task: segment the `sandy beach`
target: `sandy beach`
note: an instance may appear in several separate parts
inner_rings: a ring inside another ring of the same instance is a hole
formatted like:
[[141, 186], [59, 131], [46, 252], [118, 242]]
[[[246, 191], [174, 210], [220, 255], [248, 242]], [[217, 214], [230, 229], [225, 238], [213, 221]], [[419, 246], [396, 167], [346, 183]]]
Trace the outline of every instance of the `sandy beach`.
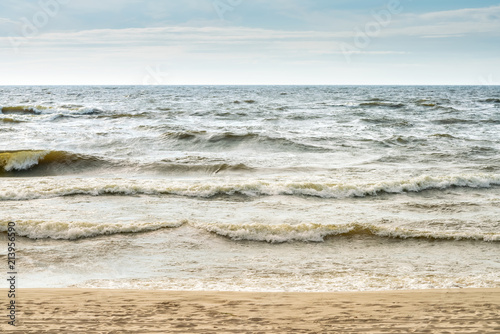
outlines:
[[[24, 289], [19, 291], [16, 300], [18, 325], [15, 329], [4, 320], [0, 326], [2, 333], [161, 333], [351, 333], [498, 333], [500, 329], [500, 289], [415, 290], [411, 291], [364, 292], [342, 293], [262, 293], [230, 292], [188, 292], [140, 290], [54, 289]], [[5, 305], [7, 293], [2, 291], [2, 304]]]

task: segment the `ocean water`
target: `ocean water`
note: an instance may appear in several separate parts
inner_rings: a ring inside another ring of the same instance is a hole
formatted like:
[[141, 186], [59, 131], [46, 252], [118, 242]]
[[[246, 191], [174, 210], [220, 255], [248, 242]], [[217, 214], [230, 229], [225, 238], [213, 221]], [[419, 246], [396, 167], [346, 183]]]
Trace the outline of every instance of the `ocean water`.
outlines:
[[8, 221], [16, 222], [19, 287], [81, 287], [192, 290], [273, 291], [346, 291], [433, 288], [500, 287], [500, 87], [284, 86], [79, 87], [75, 86], [33, 87], [0, 87], [0, 92], [0, 261], [6, 262]]

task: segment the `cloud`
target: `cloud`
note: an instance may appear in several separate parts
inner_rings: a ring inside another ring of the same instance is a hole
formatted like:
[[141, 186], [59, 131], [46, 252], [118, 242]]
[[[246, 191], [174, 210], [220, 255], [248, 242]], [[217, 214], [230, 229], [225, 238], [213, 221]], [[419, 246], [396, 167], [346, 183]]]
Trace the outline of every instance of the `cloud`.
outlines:
[[[341, 32], [287, 31], [239, 27], [195, 27], [169, 26], [171, 27], [114, 29], [102, 29], [73, 32], [45, 33], [33, 38], [32, 42], [40, 46], [60, 47], [105, 46], [119, 45], [132, 46], [146, 46], [165, 45], [165, 43], [189, 45], [228, 44], [238, 43], [239, 45], [257, 43], [271, 43], [291, 41], [324, 41], [331, 42], [336, 38], [348, 37], [349, 33]], [[6, 42], [7, 38], [0, 38], [0, 41]]]
[[419, 17], [426, 20], [445, 20], [449, 21], [453, 20], [468, 21], [500, 21], [500, 4], [499, 6], [495, 6], [479, 8], [466, 8], [455, 10], [441, 11], [425, 13], [418, 16]]
[[[4, 84], [17, 77], [20, 83], [31, 77], [45, 84], [50, 76], [52, 83], [129, 83], [142, 82], [141, 74], [147, 66], [154, 68], [159, 64], [172, 64], [173, 70], [167, 70], [180, 78], [178, 83], [287, 83], [292, 79], [296, 83], [317, 83], [402, 82], [407, 83], [414, 79], [420, 83], [440, 75], [443, 83], [452, 72], [455, 82], [463, 82], [460, 72], [476, 79], [478, 70], [500, 68], [498, 58], [499, 47], [496, 42], [500, 33], [500, 6], [439, 11], [431, 11], [426, 4], [427, 13], [411, 11], [416, 6], [405, 5], [402, 13], [392, 15], [389, 23], [385, 25], [362, 46], [354, 40], [358, 31], [364, 31], [367, 23], [378, 23], [373, 13], [383, 9], [388, 0], [381, 1], [378, 8], [371, 7], [374, 3], [324, 0], [244, 0], [221, 20], [214, 9], [212, 0], [165, 1], [161, 0], [72, 0], [45, 26], [30, 38], [21, 38], [20, 17], [30, 18], [39, 9], [33, 1], [34, 7], [16, 6], [15, 0], [5, 0], [9, 4], [0, 19], [0, 70]], [[17, 53], [13, 52], [10, 36], [21, 42]], [[448, 69], [446, 75], [440, 72], [442, 68]], [[352, 58], [352, 63], [346, 64], [346, 58]], [[365, 74], [372, 79], [363, 80]]]
[[17, 24], [17, 22], [8, 18], [4, 18], [0, 17], [0, 24]]
[[[468, 8], [456, 10], [431, 12], [419, 15], [411, 14], [406, 14], [402, 16], [400, 20], [406, 22], [407, 27], [403, 27], [397, 32], [393, 31], [392, 34], [415, 36], [440, 38], [453, 37], [463, 37], [474, 34], [483, 34], [500, 35], [500, 6], [492, 6], [494, 7], [476, 8]], [[401, 25], [406, 23], [400, 22]]]

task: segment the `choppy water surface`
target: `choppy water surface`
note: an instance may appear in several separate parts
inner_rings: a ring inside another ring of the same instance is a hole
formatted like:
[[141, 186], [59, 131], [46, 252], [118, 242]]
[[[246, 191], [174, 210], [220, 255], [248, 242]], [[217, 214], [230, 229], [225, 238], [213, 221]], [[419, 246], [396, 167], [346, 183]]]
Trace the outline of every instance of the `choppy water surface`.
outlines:
[[[338, 86], [188, 87], [0, 87], [0, 231], [6, 231], [8, 221], [16, 221], [19, 247], [21, 288], [58, 286], [222, 290], [285, 291], [322, 291], [465, 287], [498, 287], [500, 283], [500, 87], [344, 87]], [[0, 258], [6, 258], [6, 249], [0, 249]], [[5, 244], [6, 234], [1, 232], [0, 239]]]

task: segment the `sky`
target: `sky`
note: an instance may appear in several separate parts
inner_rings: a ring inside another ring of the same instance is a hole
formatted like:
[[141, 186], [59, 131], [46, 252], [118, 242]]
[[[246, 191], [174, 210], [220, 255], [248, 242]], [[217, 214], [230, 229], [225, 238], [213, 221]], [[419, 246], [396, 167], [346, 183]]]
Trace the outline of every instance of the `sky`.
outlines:
[[1, 0], [0, 5], [0, 85], [282, 85], [500, 85], [500, 1], [425, 0], [88, 0]]

